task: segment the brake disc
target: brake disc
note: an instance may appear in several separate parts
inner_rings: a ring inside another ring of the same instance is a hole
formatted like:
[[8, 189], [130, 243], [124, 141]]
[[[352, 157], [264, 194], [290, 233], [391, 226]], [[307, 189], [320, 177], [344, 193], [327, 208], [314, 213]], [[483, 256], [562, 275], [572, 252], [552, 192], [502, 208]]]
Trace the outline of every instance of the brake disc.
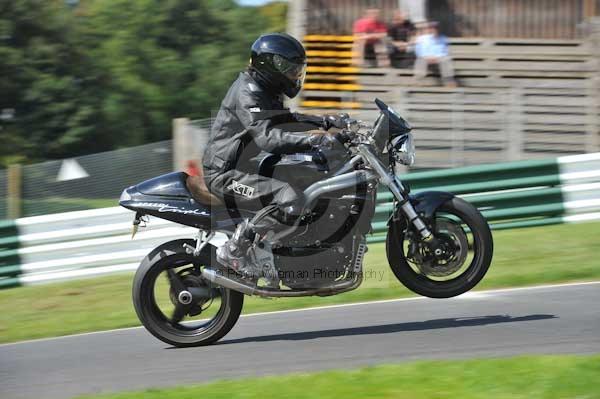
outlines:
[[458, 224], [451, 220], [445, 219], [437, 219], [436, 224], [435, 234], [442, 242], [443, 253], [437, 257], [430, 253], [429, 248], [424, 244], [419, 245], [419, 253], [421, 255], [414, 260], [421, 273], [429, 277], [442, 278], [450, 276], [460, 270], [466, 260], [468, 253], [468, 240], [467, 235], [462, 227]]

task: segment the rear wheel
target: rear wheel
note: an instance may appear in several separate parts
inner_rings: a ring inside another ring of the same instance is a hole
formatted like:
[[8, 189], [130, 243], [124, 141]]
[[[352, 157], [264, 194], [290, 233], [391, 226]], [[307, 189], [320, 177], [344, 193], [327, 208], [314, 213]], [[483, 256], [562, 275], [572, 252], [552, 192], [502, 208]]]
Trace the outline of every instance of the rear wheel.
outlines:
[[390, 226], [386, 242], [386, 252], [391, 269], [400, 282], [415, 293], [432, 298], [446, 298], [456, 296], [468, 291], [477, 285], [487, 272], [491, 263], [493, 250], [493, 241], [489, 227], [485, 219], [475, 207], [460, 198], [453, 197], [436, 210], [431, 226], [435, 236], [440, 242], [438, 253], [434, 253], [426, 243], [422, 242], [412, 229], [405, 230], [400, 223], [395, 223]]
[[200, 346], [214, 343], [228, 333], [238, 320], [243, 306], [244, 294], [214, 285], [202, 278], [200, 274], [201, 267], [209, 266], [213, 257], [208, 250], [197, 258], [183, 251], [183, 243], [194, 245], [193, 240], [176, 240], [164, 244], [152, 251], [142, 262], [134, 278], [133, 289], [133, 302], [138, 317], [147, 330], [163, 342], [179, 347]]

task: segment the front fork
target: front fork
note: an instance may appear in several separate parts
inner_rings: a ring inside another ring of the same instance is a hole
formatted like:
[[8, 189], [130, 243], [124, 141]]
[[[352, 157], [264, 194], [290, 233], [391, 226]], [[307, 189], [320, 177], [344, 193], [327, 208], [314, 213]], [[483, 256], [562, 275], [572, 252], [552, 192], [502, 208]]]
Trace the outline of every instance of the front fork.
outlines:
[[433, 240], [434, 236], [422, 219], [417, 213], [409, 200], [407, 191], [400, 180], [393, 173], [389, 172], [376, 155], [371, 150], [368, 146], [360, 145], [358, 148], [359, 151], [372, 167], [379, 177], [379, 181], [388, 187], [398, 202], [400, 208], [407, 218], [408, 222], [413, 225], [421, 237], [423, 241], [429, 242]]

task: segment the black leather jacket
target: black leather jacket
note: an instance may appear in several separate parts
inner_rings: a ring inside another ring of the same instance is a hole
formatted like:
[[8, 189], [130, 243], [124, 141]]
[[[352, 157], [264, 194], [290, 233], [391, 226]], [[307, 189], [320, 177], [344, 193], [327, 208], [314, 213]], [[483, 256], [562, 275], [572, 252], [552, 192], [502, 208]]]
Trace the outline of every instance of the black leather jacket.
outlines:
[[206, 173], [213, 175], [220, 174], [232, 169], [243, 169], [242, 165], [261, 151], [277, 154], [289, 154], [309, 150], [320, 142], [322, 136], [306, 134], [307, 131], [323, 125], [323, 118], [293, 113], [283, 106], [283, 95], [275, 95], [270, 92], [267, 84], [261, 81], [259, 76], [250, 71], [241, 72], [222, 101], [221, 107], [213, 124], [203, 159], [203, 165]]

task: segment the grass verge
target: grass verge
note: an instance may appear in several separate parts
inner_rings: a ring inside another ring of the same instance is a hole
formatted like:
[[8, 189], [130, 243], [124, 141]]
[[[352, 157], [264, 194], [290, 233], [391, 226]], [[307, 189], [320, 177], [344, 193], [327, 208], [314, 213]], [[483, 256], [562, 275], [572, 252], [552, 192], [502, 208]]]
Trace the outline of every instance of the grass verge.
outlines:
[[[38, 286], [32, 286], [0, 291], [0, 342], [6, 342], [133, 326], [139, 325], [130, 298], [132, 275], [126, 274], [93, 279]], [[495, 252], [492, 266], [488, 274], [476, 289], [480, 289], [600, 279], [600, 270], [597, 259], [598, 238], [600, 234], [600, 223], [573, 224], [494, 232]], [[412, 294], [398, 283], [388, 267], [383, 243], [370, 246], [365, 262], [365, 281], [359, 289], [340, 295], [322, 298], [315, 297], [269, 300], [257, 298], [246, 298], [244, 313], [280, 310], [313, 306], [404, 297]]]
[[436, 398], [487, 399], [503, 398], [522, 399], [583, 398], [587, 399], [600, 398], [600, 356], [536, 356], [514, 358], [459, 361], [432, 361], [395, 365], [385, 365], [346, 371], [335, 371], [222, 381], [196, 386], [171, 388], [162, 390], [155, 389], [139, 392], [97, 396], [86, 396], [87, 399], [180, 399], [205, 398], [222, 399], [241, 398], [247, 399], [258, 398], [334, 398], [376, 398], [380, 399], [393, 398], [428, 399]]

